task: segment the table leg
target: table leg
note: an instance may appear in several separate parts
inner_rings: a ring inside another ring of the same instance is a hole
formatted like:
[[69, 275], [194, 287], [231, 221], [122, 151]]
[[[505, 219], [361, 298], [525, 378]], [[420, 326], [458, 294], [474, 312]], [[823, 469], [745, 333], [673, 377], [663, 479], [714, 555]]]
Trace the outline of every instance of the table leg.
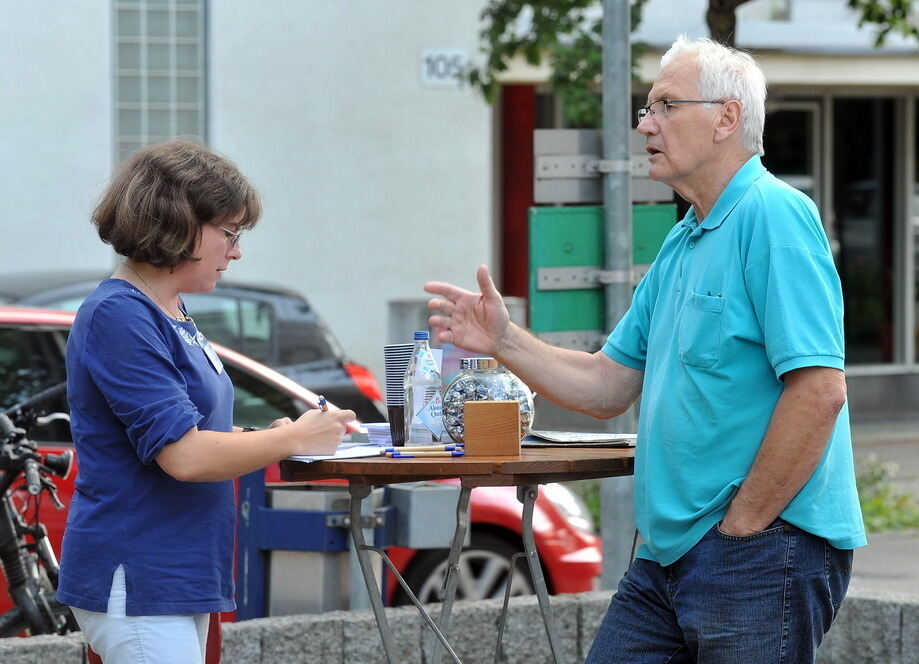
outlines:
[[[458, 582], [459, 570], [458, 563], [463, 546], [468, 525], [468, 505], [472, 488], [463, 486], [459, 496], [456, 511], [456, 525], [453, 540], [448, 558], [445, 579], [441, 597], [442, 603], [439, 624], [440, 630], [446, 639], [449, 632], [449, 625]], [[433, 646], [431, 664], [439, 664], [442, 650], [439, 643], [435, 642]]]
[[380, 633], [387, 661], [391, 664], [396, 663], [394, 643], [391, 630], [383, 606], [381, 592], [376, 580], [368, 554], [361, 526], [361, 501], [370, 494], [372, 487], [368, 486], [350, 484], [349, 488], [350, 496], [350, 522], [349, 527], [352, 540], [367, 590], [370, 602]]
[[526, 556], [536, 592], [553, 658], [556, 663], [560, 662], [561, 649], [556, 627], [550, 604], [545, 581], [536, 549], [532, 526], [534, 506], [538, 490], [538, 485], [518, 486], [517, 495], [519, 501], [523, 503], [522, 536]]
[[505, 585], [505, 590], [504, 599], [501, 612], [499, 618], [497, 640], [494, 656], [494, 664], [499, 664], [502, 651], [503, 637], [509, 605], [510, 596], [512, 589], [513, 576], [515, 572], [518, 560], [527, 556], [525, 552], [519, 552], [512, 555], [509, 566], [508, 576]]

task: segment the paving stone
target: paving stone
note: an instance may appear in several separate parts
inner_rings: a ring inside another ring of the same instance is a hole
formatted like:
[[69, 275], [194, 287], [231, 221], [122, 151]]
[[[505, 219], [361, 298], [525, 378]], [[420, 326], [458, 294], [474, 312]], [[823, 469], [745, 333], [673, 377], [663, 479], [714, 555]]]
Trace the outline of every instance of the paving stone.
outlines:
[[901, 611], [899, 602], [890, 598], [849, 594], [818, 652], [818, 663], [823, 664], [901, 664]]
[[[386, 664], [386, 658], [380, 634], [372, 611], [368, 610], [332, 612], [341, 619], [343, 639], [343, 661], [347, 663], [358, 662], [362, 664]], [[386, 608], [386, 614], [392, 633], [395, 650], [394, 660], [402, 664], [422, 664], [420, 625], [417, 610], [413, 607]]]
[[267, 622], [261, 634], [261, 663], [266, 664], [297, 664], [314, 662], [325, 664], [344, 664], [344, 654], [342, 621], [340, 617], [327, 614], [301, 615], [275, 617]]
[[222, 623], [222, 640], [221, 661], [233, 664], [261, 664], [262, 660], [261, 648], [263, 631], [277, 618], [264, 618], [231, 623]]
[[64, 636], [54, 635], [45, 635], [26, 638], [16, 638], [0, 639], [0, 661], [4, 664], [47, 664], [51, 662], [55, 664], [84, 664], [85, 645], [81, 634], [69, 634]]

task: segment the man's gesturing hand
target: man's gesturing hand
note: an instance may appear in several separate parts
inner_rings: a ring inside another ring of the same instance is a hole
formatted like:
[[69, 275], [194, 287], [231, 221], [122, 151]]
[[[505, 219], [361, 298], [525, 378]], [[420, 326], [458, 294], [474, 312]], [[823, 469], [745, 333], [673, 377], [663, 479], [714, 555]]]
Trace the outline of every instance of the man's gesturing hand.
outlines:
[[509, 327], [509, 315], [501, 295], [497, 290], [486, 266], [481, 264], [477, 271], [477, 280], [481, 293], [475, 293], [444, 282], [427, 282], [423, 290], [438, 296], [428, 301], [428, 308], [437, 313], [429, 317], [429, 322], [434, 329], [436, 338], [443, 343], [449, 343], [470, 351], [497, 356], [499, 345]]

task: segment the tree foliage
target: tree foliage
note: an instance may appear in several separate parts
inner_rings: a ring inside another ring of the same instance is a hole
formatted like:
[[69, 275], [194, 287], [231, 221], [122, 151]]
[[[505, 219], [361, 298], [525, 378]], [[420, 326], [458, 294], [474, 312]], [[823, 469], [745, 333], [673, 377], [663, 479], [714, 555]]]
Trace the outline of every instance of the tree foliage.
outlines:
[[847, 0], [849, 6], [857, 11], [859, 15], [859, 26], [870, 24], [876, 26], [875, 46], [883, 45], [888, 35], [892, 32], [915, 38], [919, 42], [919, 10], [913, 12], [913, 0]]
[[[499, 86], [496, 78], [507, 69], [512, 59], [521, 55], [530, 65], [539, 66], [546, 58], [552, 70], [551, 83], [562, 101], [563, 111], [569, 124], [578, 127], [598, 127], [601, 122], [601, 106], [598, 94], [602, 71], [602, 12], [597, 10], [599, 0], [490, 0], [481, 15], [483, 27], [480, 32], [485, 63], [472, 69], [467, 74], [468, 81], [492, 103]], [[633, 30], [638, 25], [645, 0], [631, 0], [631, 22]], [[632, 61], [636, 62], [644, 48], [641, 44], [632, 44]]]
[[[560, 96], [566, 121], [573, 127], [598, 127], [601, 123], [601, 101], [598, 93], [602, 70], [602, 3], [598, 0], [489, 0], [481, 15], [481, 50], [485, 57], [483, 65], [468, 70], [467, 79], [489, 102], [493, 101], [499, 86], [497, 79], [515, 57], [522, 55], [529, 64], [539, 66], [546, 58], [552, 70], [551, 81], [554, 91]], [[877, 27], [875, 44], [880, 47], [891, 32], [919, 38], [919, 27], [912, 13], [913, 0], [845, 0], [859, 15], [859, 26], [869, 24]], [[712, 39], [734, 46], [736, 27], [736, 8], [750, 0], [709, 0], [706, 18]], [[631, 30], [638, 26], [645, 0], [631, 0]], [[632, 43], [632, 63], [636, 62], [645, 48], [642, 44]]]

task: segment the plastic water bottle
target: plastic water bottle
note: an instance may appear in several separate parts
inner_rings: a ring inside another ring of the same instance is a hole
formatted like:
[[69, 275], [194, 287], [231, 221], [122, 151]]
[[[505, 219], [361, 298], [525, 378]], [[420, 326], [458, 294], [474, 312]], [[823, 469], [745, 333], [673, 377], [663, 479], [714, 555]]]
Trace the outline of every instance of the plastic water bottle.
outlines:
[[414, 347], [412, 357], [407, 367], [404, 379], [405, 401], [405, 445], [420, 445], [440, 441], [443, 434], [441, 384], [441, 375], [429, 344], [429, 331], [415, 331], [414, 336]]

